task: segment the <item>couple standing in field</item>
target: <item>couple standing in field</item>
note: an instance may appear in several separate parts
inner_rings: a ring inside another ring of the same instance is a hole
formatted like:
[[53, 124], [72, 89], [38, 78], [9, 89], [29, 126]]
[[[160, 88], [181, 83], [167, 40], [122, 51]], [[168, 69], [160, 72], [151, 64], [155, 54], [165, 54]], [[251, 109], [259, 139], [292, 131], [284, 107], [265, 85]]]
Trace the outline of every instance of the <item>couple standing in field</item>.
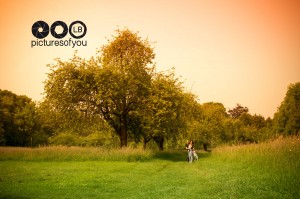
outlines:
[[198, 160], [198, 157], [195, 150], [194, 151], [193, 142], [191, 139], [186, 145], [186, 148], [188, 152], [188, 162], [191, 163], [192, 163], [194, 159], [197, 160]]

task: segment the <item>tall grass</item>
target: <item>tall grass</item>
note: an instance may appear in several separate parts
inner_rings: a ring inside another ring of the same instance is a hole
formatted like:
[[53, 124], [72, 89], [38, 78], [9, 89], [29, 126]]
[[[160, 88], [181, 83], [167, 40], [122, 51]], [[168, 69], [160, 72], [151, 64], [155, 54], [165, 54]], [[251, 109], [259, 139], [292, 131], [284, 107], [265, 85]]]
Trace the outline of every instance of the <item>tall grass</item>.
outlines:
[[[242, 183], [251, 184], [253, 178], [261, 184], [262, 189], [269, 189], [275, 194], [271, 197], [279, 197], [278, 192], [286, 193], [285, 198], [299, 198], [300, 180], [300, 142], [298, 137], [291, 137], [285, 138], [281, 137], [277, 139], [266, 143], [235, 146], [225, 146], [215, 149], [211, 159], [220, 164], [228, 171], [232, 171], [227, 175], [232, 175], [232, 174], [244, 176]], [[225, 168], [229, 166], [232, 168]]]
[[280, 137], [278, 139], [268, 142], [258, 144], [254, 144], [235, 146], [225, 146], [216, 148], [213, 153], [212, 158], [220, 159], [224, 161], [242, 163], [243, 165], [254, 166], [259, 166], [259, 168], [267, 171], [271, 169], [280, 172], [284, 172], [288, 171], [296, 176], [300, 177], [299, 170], [300, 172], [300, 142], [299, 138], [295, 137], [290, 137], [286, 138]]
[[78, 147], [56, 146], [51, 146], [47, 147], [32, 148], [12, 147], [0, 147], [0, 161], [8, 160], [29, 161], [91, 161], [95, 160], [100, 161], [125, 161], [129, 162], [134, 161], [146, 161], [152, 158], [153, 152], [149, 150], [137, 149], [130, 148], [114, 149], [109, 149], [97, 147]]
[[[31, 148], [17, 147], [0, 147], [0, 161], [8, 160], [29, 161], [91, 161], [95, 160], [102, 161], [147, 161], [155, 158], [176, 161], [186, 160], [185, 151], [172, 150], [161, 152], [150, 150], [144, 150], [140, 148], [133, 148], [129, 147], [125, 148], [112, 149], [97, 147], [80, 147], [74, 146], [70, 147], [66, 146], [46, 146], [44, 147]], [[285, 138], [281, 137], [277, 139], [269, 142], [255, 144], [232, 146], [223, 146], [213, 149], [211, 155], [199, 150], [201, 156], [209, 157], [226, 160], [234, 162], [234, 161], [252, 164], [256, 163], [268, 166], [280, 165], [285, 166], [290, 165], [299, 166], [300, 161], [294, 161], [299, 160], [300, 154], [300, 143], [299, 138], [294, 137]]]
[[[286, 138], [280, 137], [275, 140], [258, 144], [241, 145], [235, 146], [224, 146], [216, 148], [213, 153], [215, 157], [228, 158], [234, 161], [244, 161], [259, 162], [261, 161], [271, 163], [276, 165], [281, 164], [285, 164], [293, 160], [293, 161], [294, 163], [299, 164], [300, 162], [299, 155], [300, 155], [300, 142], [299, 138], [295, 137], [288, 137]], [[295, 160], [299, 160], [299, 161], [294, 161]]]

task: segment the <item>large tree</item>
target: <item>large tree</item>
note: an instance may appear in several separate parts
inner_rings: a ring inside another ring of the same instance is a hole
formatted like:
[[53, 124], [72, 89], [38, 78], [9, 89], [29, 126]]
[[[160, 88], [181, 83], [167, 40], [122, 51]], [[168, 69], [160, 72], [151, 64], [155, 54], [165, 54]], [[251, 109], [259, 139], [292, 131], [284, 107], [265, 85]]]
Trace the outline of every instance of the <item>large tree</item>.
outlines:
[[71, 60], [64, 62], [58, 59], [55, 65], [51, 66], [52, 71], [48, 76], [45, 86], [46, 99], [54, 108], [67, 113], [74, 111], [80, 111], [86, 114], [98, 115], [109, 123], [119, 137], [121, 147], [127, 146], [128, 126], [129, 114], [135, 110], [149, 94], [149, 89], [151, 85], [151, 78], [153, 67], [149, 66], [154, 58], [154, 53], [148, 41], [140, 38], [137, 34], [126, 29], [124, 30], [118, 30], [112, 41], [102, 47], [98, 56], [87, 61], [79, 57], [75, 54]]
[[119, 136], [121, 142], [121, 146], [127, 146], [128, 126], [129, 114], [137, 109], [137, 108], [149, 95], [149, 91], [151, 84], [151, 80], [153, 67], [149, 66], [154, 58], [154, 53], [148, 41], [140, 38], [137, 34], [125, 29], [126, 30], [116, 32], [119, 34], [108, 44], [102, 47], [100, 57], [100, 63], [103, 67], [102, 70], [97, 77], [97, 80], [99, 91], [97, 95], [98, 103], [100, 110], [104, 117], [111, 125]]
[[175, 76], [174, 71], [167, 74], [163, 73], [159, 73], [155, 74], [151, 86], [151, 92], [144, 104], [141, 108], [142, 117], [144, 120], [146, 125], [143, 125], [145, 130], [143, 134], [144, 144], [152, 138], [158, 145], [159, 149], [163, 151], [164, 145], [164, 141], [167, 139], [175, 139], [181, 131], [185, 130], [186, 124], [186, 120], [189, 119], [185, 116], [191, 111], [191, 107], [188, 107], [189, 100], [194, 100], [194, 96], [184, 92], [181, 82]]

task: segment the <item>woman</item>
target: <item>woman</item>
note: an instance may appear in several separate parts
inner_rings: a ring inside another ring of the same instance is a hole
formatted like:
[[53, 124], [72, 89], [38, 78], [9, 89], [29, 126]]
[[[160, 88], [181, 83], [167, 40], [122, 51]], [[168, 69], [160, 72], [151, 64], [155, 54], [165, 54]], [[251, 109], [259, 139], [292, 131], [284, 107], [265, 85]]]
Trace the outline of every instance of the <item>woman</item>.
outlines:
[[193, 141], [192, 140], [190, 141], [186, 144], [186, 148], [188, 151], [188, 161], [190, 164], [193, 160]]

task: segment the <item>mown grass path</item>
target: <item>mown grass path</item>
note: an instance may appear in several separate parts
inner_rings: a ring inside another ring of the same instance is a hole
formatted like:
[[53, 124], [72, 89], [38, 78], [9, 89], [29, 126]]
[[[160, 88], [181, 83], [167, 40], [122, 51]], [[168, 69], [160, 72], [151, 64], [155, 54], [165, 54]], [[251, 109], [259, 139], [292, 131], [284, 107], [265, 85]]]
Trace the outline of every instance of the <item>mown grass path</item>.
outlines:
[[157, 153], [153, 155], [146, 161], [104, 161], [100, 160], [86, 161], [34, 161], [2, 159], [0, 163], [0, 198], [190, 198], [300, 198], [300, 177], [299, 173], [300, 165], [299, 157], [300, 153], [299, 141], [295, 140], [282, 143], [274, 143], [262, 145], [253, 145], [237, 147], [227, 147], [219, 148], [211, 153], [199, 153], [200, 161], [190, 164], [185, 161], [186, 157], [185, 152], [173, 152]]

